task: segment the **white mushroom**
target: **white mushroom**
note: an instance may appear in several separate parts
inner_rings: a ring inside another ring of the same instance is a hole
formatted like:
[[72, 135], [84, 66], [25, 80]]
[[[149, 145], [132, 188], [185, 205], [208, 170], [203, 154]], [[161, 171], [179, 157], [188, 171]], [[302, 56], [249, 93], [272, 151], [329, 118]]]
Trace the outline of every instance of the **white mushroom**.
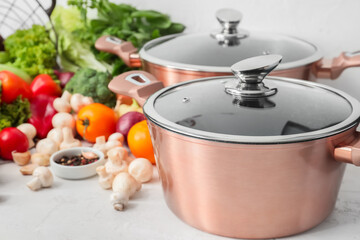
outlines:
[[71, 112], [71, 108], [70, 101], [71, 95], [68, 91], [64, 91], [61, 97], [60, 98], [56, 98], [53, 103], [53, 106], [57, 112], [64, 112], [69, 113]]
[[107, 189], [111, 188], [111, 185], [115, 176], [119, 173], [122, 172], [126, 172], [128, 168], [128, 165], [125, 159], [128, 155], [127, 150], [121, 147], [118, 147], [111, 149], [108, 153], [109, 158], [107, 162], [106, 162], [104, 166], [101, 166], [96, 169], [97, 173], [99, 176], [99, 183], [102, 188]]
[[55, 114], [52, 119], [52, 124], [54, 128], [61, 128], [68, 127], [72, 129], [74, 132], [76, 122], [73, 116], [69, 113], [64, 112], [60, 112], [56, 114]]
[[39, 153], [35, 153], [31, 155], [31, 161], [33, 164], [37, 164], [39, 166], [49, 166], [50, 164], [50, 156], [49, 154]]
[[52, 129], [51, 129], [47, 135], [47, 138], [51, 139], [58, 144], [59, 147], [60, 145], [63, 140], [63, 136], [62, 129], [60, 128], [54, 128]]
[[35, 191], [43, 187], [49, 187], [52, 185], [53, 181], [53, 176], [51, 172], [48, 168], [43, 166], [36, 167], [32, 175], [35, 177], [31, 180], [31, 181], [27, 183], [27, 185], [31, 190]]
[[108, 174], [104, 166], [100, 166], [96, 168], [96, 171], [99, 176], [99, 182], [100, 186], [104, 189], [110, 189], [112, 187], [112, 183], [115, 176], [112, 174]]
[[76, 94], [73, 94], [70, 100], [70, 105], [74, 112], [78, 112], [81, 108], [85, 106], [93, 103], [94, 102], [92, 98], [90, 97], [86, 97], [78, 93], [74, 93]]
[[57, 151], [58, 151], [58, 146], [56, 142], [51, 139], [47, 138], [46, 138], [39, 141], [36, 146], [36, 152], [46, 154], [51, 155]]
[[107, 152], [106, 143], [105, 136], [100, 136], [96, 138], [96, 141], [94, 145], [93, 144], [93, 148], [94, 148], [104, 153], [104, 156], [106, 156]]
[[35, 146], [33, 139], [36, 135], [37, 133], [36, 129], [32, 124], [28, 123], [24, 123], [20, 125], [16, 128], [18, 129], [25, 134], [28, 140], [29, 144], [29, 149]]
[[22, 152], [13, 151], [12, 154], [13, 159], [16, 164], [20, 166], [23, 166], [29, 163], [31, 156], [31, 155], [30, 151]]
[[73, 148], [71, 147], [77, 147], [81, 146], [81, 141], [73, 137], [72, 129], [68, 127], [64, 127], [62, 130], [63, 134], [63, 142], [61, 142], [60, 147], [61, 151], [63, 149]]
[[121, 147], [123, 146], [121, 142], [117, 140], [114, 140], [106, 142], [105, 146], [106, 152], [106, 156], [110, 150], [116, 147]]
[[133, 176], [136, 180], [142, 183], [143, 183], [147, 182], [151, 180], [153, 175], [153, 167], [150, 161], [144, 158], [135, 158], [129, 165], [128, 170], [129, 174]]
[[106, 141], [105, 147], [107, 152], [113, 148], [118, 147], [119, 147], [123, 146], [124, 138], [124, 136], [120, 133], [114, 133], [110, 135], [107, 142]]
[[124, 138], [123, 134], [119, 133], [120, 132], [116, 132], [112, 134], [108, 137], [108, 142], [111, 141], [117, 141], [121, 142], [122, 145], [124, 142]]
[[120, 172], [127, 171], [128, 167], [128, 165], [126, 161], [125, 161], [128, 156], [128, 153], [126, 149], [122, 147], [115, 147], [108, 152], [108, 156], [109, 160], [107, 161], [105, 165], [106, 171], [109, 174], [117, 175]]
[[137, 182], [135, 178], [132, 177], [129, 173], [125, 172], [122, 172], [117, 175], [116, 176], [112, 184], [113, 193], [111, 194], [110, 199], [113, 206], [115, 210], [122, 211], [127, 203], [128, 203], [129, 199], [133, 194], [141, 189], [141, 183]]

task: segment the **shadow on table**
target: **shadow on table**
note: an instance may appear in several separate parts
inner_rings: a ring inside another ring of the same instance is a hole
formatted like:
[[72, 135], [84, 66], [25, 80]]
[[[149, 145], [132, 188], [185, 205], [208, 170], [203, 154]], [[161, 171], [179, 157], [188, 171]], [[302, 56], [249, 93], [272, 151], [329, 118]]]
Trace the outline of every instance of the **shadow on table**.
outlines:
[[334, 210], [326, 220], [317, 226], [303, 233], [305, 235], [312, 234], [325, 231], [332, 229], [340, 228], [340, 226], [351, 225], [356, 226], [360, 224], [360, 200], [344, 200], [338, 199], [336, 206]]

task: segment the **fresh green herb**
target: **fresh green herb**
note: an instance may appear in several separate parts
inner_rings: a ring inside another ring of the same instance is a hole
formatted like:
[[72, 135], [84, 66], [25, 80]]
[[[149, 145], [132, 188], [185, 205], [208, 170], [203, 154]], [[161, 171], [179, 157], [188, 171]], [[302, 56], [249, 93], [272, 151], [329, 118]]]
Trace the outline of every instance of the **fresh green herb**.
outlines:
[[83, 68], [76, 72], [69, 82], [66, 84], [65, 89], [71, 93], [79, 93], [85, 96], [93, 97], [94, 102], [102, 103], [110, 107], [114, 107], [116, 102], [116, 95], [108, 89], [108, 85], [110, 81], [110, 77], [107, 73], [103, 72], [98, 72], [92, 69]]
[[9, 64], [22, 70], [28, 73], [32, 78], [39, 74], [42, 73], [53, 75], [53, 69], [56, 65], [56, 49], [54, 43], [50, 39], [49, 35], [44, 26], [37, 25], [33, 25], [30, 29], [22, 30], [18, 30], [13, 34], [5, 39], [4, 44], [6, 50], [9, 55]]
[[[23, 99], [19, 96], [15, 101], [10, 104], [0, 103], [0, 132], [3, 128], [8, 127], [15, 127], [27, 121], [28, 117], [29, 119], [31, 115], [30, 105], [29, 101], [27, 99]], [[1, 87], [1, 80], [0, 82], [0, 89]]]

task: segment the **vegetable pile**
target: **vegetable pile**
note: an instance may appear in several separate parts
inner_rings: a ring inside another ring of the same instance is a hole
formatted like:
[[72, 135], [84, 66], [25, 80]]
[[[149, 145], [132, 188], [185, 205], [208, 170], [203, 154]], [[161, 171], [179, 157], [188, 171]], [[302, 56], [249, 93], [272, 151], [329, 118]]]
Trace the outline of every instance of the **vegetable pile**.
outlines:
[[[68, 4], [77, 7], [69, 8], [56, 7], [51, 17], [54, 23], [55, 29], [58, 35], [59, 44], [58, 49], [62, 67], [67, 71], [75, 71], [79, 68], [88, 67], [100, 71], [108, 71], [113, 77], [129, 69], [122, 60], [113, 54], [97, 51], [94, 46], [96, 40], [103, 35], [112, 35], [124, 40], [132, 42], [135, 47], [140, 47], [148, 41], [161, 36], [182, 32], [186, 28], [181, 24], [171, 22], [169, 16], [153, 10], [139, 10], [127, 4], [117, 4], [111, 3], [107, 0], [69, 0]], [[97, 13], [97, 18], [89, 19], [88, 14], [89, 9]]]
[[[114, 190], [110, 197], [114, 209], [122, 211], [132, 195], [139, 191], [142, 184], [151, 180], [155, 161], [150, 135], [142, 109], [134, 99], [123, 97], [118, 97], [107, 88], [111, 78], [129, 69], [117, 56], [96, 50], [94, 46], [96, 40], [103, 35], [111, 35], [130, 42], [139, 48], [148, 41], [161, 36], [182, 32], [185, 27], [181, 24], [172, 22], [167, 15], [151, 10], [139, 10], [130, 5], [109, 3], [109, 0], [68, 0], [69, 8], [57, 6], [51, 16], [54, 29], [48, 30], [44, 26], [34, 25], [28, 29], [16, 31], [4, 40], [0, 35], [0, 158], [4, 160], [12, 160], [21, 167], [20, 172], [24, 175], [31, 175], [35, 177], [26, 185], [33, 191], [52, 186], [53, 176], [48, 167], [50, 163], [50, 156], [59, 150], [81, 146], [85, 140], [93, 144], [93, 148], [100, 150], [107, 159], [106, 165], [96, 168], [101, 188]], [[99, 159], [89, 157], [84, 155], [60, 159], [58, 164], [75, 166], [85, 165]], [[96, 12], [96, 18], [89, 18], [89, 10]], [[123, 147], [126, 142], [134, 157], [129, 155], [128, 148]]]

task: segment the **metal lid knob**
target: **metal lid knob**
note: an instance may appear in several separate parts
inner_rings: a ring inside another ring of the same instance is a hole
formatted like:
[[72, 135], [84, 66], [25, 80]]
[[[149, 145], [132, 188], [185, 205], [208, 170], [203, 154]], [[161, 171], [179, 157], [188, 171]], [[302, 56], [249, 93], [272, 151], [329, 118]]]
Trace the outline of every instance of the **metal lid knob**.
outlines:
[[216, 12], [216, 17], [219, 22], [223, 27], [222, 32], [224, 33], [228, 33], [232, 34], [233, 33], [237, 33], [237, 27], [242, 19], [242, 13], [236, 10], [230, 9], [221, 9]]
[[271, 89], [265, 86], [262, 82], [267, 75], [275, 68], [276, 68], [282, 59], [282, 55], [264, 55], [246, 59], [232, 65], [231, 69], [233, 73], [236, 77], [237, 81], [228, 82], [225, 86], [226, 92], [235, 96], [248, 97], [265, 97], [273, 95], [278, 91], [275, 87]]
[[211, 36], [217, 39], [219, 44], [223, 46], [232, 46], [240, 44], [239, 40], [248, 36], [248, 32], [244, 31], [245, 30], [240, 31], [239, 32], [237, 28], [239, 24], [242, 19], [242, 13], [236, 10], [232, 9], [219, 9], [216, 13], [216, 17], [219, 22], [222, 26], [222, 30], [219, 32], [215, 32], [211, 34]]

